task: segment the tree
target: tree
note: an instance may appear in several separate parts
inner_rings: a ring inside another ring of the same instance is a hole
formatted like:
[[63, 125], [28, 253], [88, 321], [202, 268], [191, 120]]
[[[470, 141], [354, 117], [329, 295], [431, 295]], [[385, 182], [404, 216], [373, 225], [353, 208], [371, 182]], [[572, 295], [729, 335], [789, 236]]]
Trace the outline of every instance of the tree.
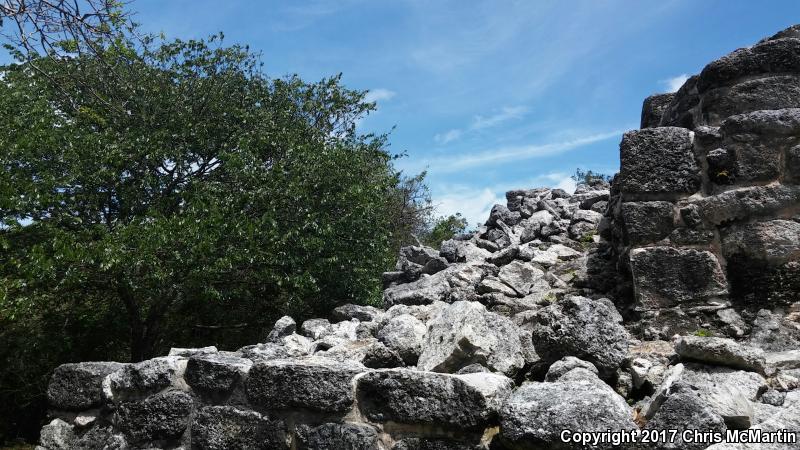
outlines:
[[578, 184], [595, 185], [593, 184], [610, 182], [613, 177], [609, 175], [596, 172], [594, 172], [591, 170], [584, 170], [580, 168], [577, 168], [574, 175], [570, 177]]
[[288, 313], [300, 318], [323, 315], [343, 302], [370, 303], [380, 301], [380, 273], [392, 265], [397, 245], [419, 226], [427, 208], [423, 175], [409, 178], [394, 170], [383, 136], [356, 134], [355, 122], [373, 109], [362, 93], [342, 87], [339, 76], [308, 84], [296, 76], [272, 80], [261, 74], [259, 58], [243, 46], [223, 47], [221, 35], [204, 40], [164, 42], [153, 36], [132, 36], [129, 25], [107, 10], [112, 19], [102, 33], [50, 39], [45, 47], [14, 47], [19, 63], [0, 68], [0, 119], [4, 125], [0, 135], [0, 340], [0, 399], [15, 406], [1, 413], [36, 432], [44, 408], [43, 395], [49, 371], [62, 362], [93, 359], [142, 360], [174, 346], [217, 345], [226, 349], [261, 340], [276, 317]]
[[467, 220], [459, 213], [445, 217], [440, 217], [436, 219], [424, 237], [423, 242], [427, 245], [438, 249], [442, 242], [446, 240], [451, 239], [457, 235], [465, 232], [467, 227]]

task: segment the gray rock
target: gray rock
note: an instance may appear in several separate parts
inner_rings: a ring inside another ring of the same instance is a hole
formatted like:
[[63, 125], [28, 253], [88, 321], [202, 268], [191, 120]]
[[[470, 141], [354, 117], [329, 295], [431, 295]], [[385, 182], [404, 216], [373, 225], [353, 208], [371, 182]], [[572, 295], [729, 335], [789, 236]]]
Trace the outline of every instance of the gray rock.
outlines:
[[719, 194], [691, 200], [691, 204], [695, 206], [701, 220], [708, 224], [715, 225], [756, 216], [769, 216], [800, 202], [800, 186], [774, 185], [744, 187], [728, 190]]
[[520, 261], [514, 261], [500, 268], [498, 279], [513, 289], [517, 296], [523, 297], [529, 294], [536, 283], [544, 277], [544, 272], [531, 264]]
[[760, 400], [762, 403], [774, 406], [782, 406], [785, 400], [786, 394], [785, 392], [780, 392], [774, 389], [769, 389], [761, 396]]
[[103, 404], [102, 386], [103, 379], [110, 374], [124, 368], [126, 364], [111, 362], [86, 362], [64, 364], [57, 367], [52, 374], [47, 390], [48, 402], [52, 408], [66, 410], [84, 410]]
[[661, 121], [664, 112], [673, 100], [676, 95], [673, 93], [666, 93], [652, 95], [646, 98], [643, 103], [641, 115], [640, 129], [658, 127]]
[[585, 369], [598, 376], [598, 370], [593, 364], [571, 356], [567, 356], [552, 364], [545, 375], [545, 381], [551, 382], [556, 381], [565, 374], [577, 368]]
[[171, 348], [167, 356], [191, 357], [195, 355], [210, 354], [217, 353], [218, 349], [214, 346], [206, 346], [208, 347], [194, 348]]
[[103, 390], [105, 398], [117, 402], [132, 398], [137, 398], [158, 392], [168, 387], [181, 385], [187, 361], [185, 358], [169, 356], [151, 359], [134, 364], [130, 364], [111, 374], [103, 382]]
[[738, 429], [749, 428], [753, 423], [754, 410], [752, 405], [767, 388], [766, 382], [763, 377], [753, 372], [739, 371], [722, 367], [712, 367], [695, 364], [687, 364], [679, 380], [695, 387], [699, 396], [710, 405], [713, 410], [723, 418], [729, 428]]
[[572, 219], [573, 222], [584, 221], [582, 222], [587, 222], [593, 225], [597, 225], [599, 223], [603, 216], [601, 213], [589, 210], [585, 210], [581, 209], [583, 210], [578, 210], [573, 214]]
[[605, 299], [597, 301], [575, 296], [568, 296], [535, 312], [527, 326], [531, 329], [533, 341], [537, 352], [544, 363], [553, 363], [566, 356], [574, 356], [595, 365], [602, 376], [607, 377], [614, 374], [625, 358], [627, 353], [629, 336], [622, 324], [622, 319], [611, 302]]
[[414, 305], [422, 305], [444, 300], [447, 298], [450, 288], [446, 277], [447, 271], [442, 271], [430, 276], [425, 276], [414, 282], [390, 287], [384, 291], [383, 296], [384, 304], [389, 307], [399, 304]]
[[510, 319], [487, 311], [483, 305], [475, 302], [456, 302], [443, 309], [435, 318], [428, 323], [428, 327], [418, 364], [419, 369], [440, 372], [455, 372], [468, 365], [478, 363], [491, 369], [511, 376], [522, 368], [526, 360], [525, 340], [520, 331]]
[[[503, 443], [513, 449], [570, 449], [587, 448], [578, 443], [566, 443], [562, 441], [561, 434], [563, 430], [586, 432], [604, 432], [608, 430], [637, 430], [632, 411], [621, 397], [587, 370], [579, 368], [570, 372], [584, 372], [581, 379], [541, 383], [527, 382], [521, 386], [508, 398], [501, 411], [501, 423], [500, 436]], [[611, 443], [588, 448], [613, 448]]]
[[521, 217], [519, 211], [511, 211], [505, 205], [493, 205], [489, 218], [486, 223], [487, 226], [496, 226], [498, 220], [500, 220], [509, 226], [514, 226], [520, 221]]
[[662, 193], [666, 194], [695, 193], [700, 187], [700, 171], [693, 152], [693, 133], [685, 128], [671, 127], [659, 127], [627, 132], [623, 136], [620, 148], [621, 169], [616, 182], [623, 193]]
[[124, 450], [130, 448], [122, 435], [117, 433], [109, 426], [95, 426], [82, 433], [78, 432], [75, 427], [57, 418], [41, 428], [39, 444], [35, 449], [54, 450], [72, 450], [76, 449], [89, 450]]
[[353, 362], [346, 363], [316, 356], [294, 360], [275, 360], [256, 362], [251, 369], [247, 381], [247, 396], [251, 403], [257, 406], [272, 409], [304, 408], [316, 411], [335, 413], [349, 410], [354, 400], [350, 382], [355, 375], [366, 370], [363, 365]]
[[310, 319], [304, 321], [301, 326], [300, 334], [313, 340], [317, 340], [323, 338], [332, 333], [331, 324], [327, 319]]
[[360, 363], [369, 368], [391, 368], [404, 366], [404, 362], [397, 352], [389, 348], [376, 339], [372, 337], [343, 343], [321, 352], [316, 353], [316, 356], [329, 358], [343, 362], [355, 362]]
[[388, 348], [399, 354], [403, 361], [408, 365], [415, 365], [422, 351], [422, 346], [427, 328], [425, 324], [410, 314], [403, 314], [392, 318], [382, 327], [378, 333], [377, 338], [381, 342]]
[[192, 449], [221, 450], [234, 449], [238, 450], [257, 449], [269, 450], [276, 449], [288, 449], [288, 443], [285, 423], [279, 420], [273, 420], [255, 411], [238, 409], [232, 406], [203, 406], [196, 414], [192, 423]]
[[680, 336], [676, 342], [675, 347], [676, 352], [681, 358], [711, 364], [758, 372], [764, 375], [766, 363], [764, 353], [761, 349], [740, 344], [731, 339], [711, 337], [687, 336]]
[[728, 228], [722, 235], [722, 246], [723, 254], [728, 258], [734, 255], [744, 255], [747, 259], [762, 261], [775, 265], [784, 263], [800, 255], [800, 223], [794, 221], [777, 219], [763, 222], [758, 222], [739, 225]]
[[523, 220], [520, 224], [522, 231], [520, 239], [520, 243], [526, 243], [532, 241], [540, 236], [540, 231], [543, 227], [552, 223], [555, 217], [551, 212], [544, 210], [534, 212], [531, 216]]
[[357, 387], [359, 405], [362, 412], [369, 420], [376, 422], [395, 422], [403, 424], [429, 424], [458, 429], [470, 429], [483, 427], [496, 416], [501, 404], [515, 386], [510, 379], [497, 374], [479, 373], [464, 375], [453, 375], [397, 369], [369, 372], [358, 378]]
[[350, 423], [328, 423], [315, 427], [304, 425], [297, 426], [297, 450], [321, 450], [326, 449], [335, 450], [372, 450], [380, 448], [378, 434], [374, 428], [366, 424]]
[[756, 44], [755, 46], [739, 49], [707, 65], [700, 74], [697, 86], [701, 93], [710, 88], [726, 85], [741, 77], [773, 73], [795, 73], [800, 71], [800, 39], [779, 39]]
[[151, 441], [180, 439], [188, 425], [189, 417], [192, 410], [192, 399], [190, 395], [181, 391], [171, 390], [151, 396], [143, 400], [138, 401], [124, 402], [118, 405], [114, 421], [117, 426], [131, 443], [145, 443]]
[[470, 242], [454, 240], [451, 239], [443, 242], [440, 249], [440, 255], [446, 259], [450, 263], [481, 261], [485, 260], [490, 254], [489, 252], [476, 246], [476, 245]]
[[654, 309], [671, 307], [683, 302], [707, 300], [727, 294], [725, 278], [719, 263], [712, 252], [692, 249], [678, 249], [671, 247], [650, 247], [630, 250], [631, 269], [633, 274], [635, 295], [639, 306], [643, 309]]
[[488, 276], [483, 279], [477, 287], [475, 291], [479, 294], [488, 294], [497, 293], [509, 297], [515, 297], [519, 296], [518, 292], [498, 278], [492, 276]]
[[716, 125], [721, 123], [727, 118], [734, 115], [763, 110], [776, 110], [800, 107], [800, 78], [795, 75], [778, 75], [752, 79], [737, 83], [730, 87], [713, 89], [704, 95], [702, 106], [702, 113], [709, 124]]
[[229, 393], [240, 384], [247, 375], [253, 363], [251, 360], [230, 355], [220, 354], [210, 354], [193, 356], [188, 361], [185, 373], [185, 379], [191, 387], [202, 392], [213, 393]]
[[439, 438], [408, 438], [397, 441], [391, 450], [484, 450], [486, 447], [482, 445]]
[[621, 214], [624, 225], [624, 230], [629, 243], [633, 245], [638, 245], [656, 242], [668, 236], [673, 229], [674, 225], [673, 209], [674, 205], [672, 203], [663, 201], [653, 201], [651, 202], [626, 202], [622, 204]]
[[350, 304], [346, 304], [335, 308], [331, 313], [331, 320], [334, 322], [349, 321], [352, 319], [356, 319], [362, 322], [376, 321], [383, 312], [377, 308], [370, 306]]
[[664, 430], [668, 432], [676, 430], [675, 440], [644, 446], [644, 448], [701, 450], [707, 447], [706, 443], [689, 440], [685, 441], [682, 435], [685, 430], [700, 430], [720, 433], [724, 434], [727, 429], [724, 421], [690, 386], [680, 383], [675, 386], [674, 391], [661, 406], [656, 414], [645, 426], [644, 430]]
[[267, 338], [267, 342], [280, 342], [283, 338], [295, 333], [296, 329], [296, 323], [290, 316], [284, 316], [277, 320]]
[[254, 361], [261, 360], [282, 359], [292, 357], [304, 356], [304, 354], [290, 354], [289, 350], [282, 345], [273, 343], [266, 343], [264, 344], [257, 344], [243, 347], [237, 350], [243, 357]]
[[789, 320], [782, 313], [778, 312], [774, 313], [766, 309], [758, 310], [757, 315], [752, 325], [752, 330], [748, 341], [750, 345], [757, 346], [767, 351], [780, 351], [800, 348], [800, 324]]

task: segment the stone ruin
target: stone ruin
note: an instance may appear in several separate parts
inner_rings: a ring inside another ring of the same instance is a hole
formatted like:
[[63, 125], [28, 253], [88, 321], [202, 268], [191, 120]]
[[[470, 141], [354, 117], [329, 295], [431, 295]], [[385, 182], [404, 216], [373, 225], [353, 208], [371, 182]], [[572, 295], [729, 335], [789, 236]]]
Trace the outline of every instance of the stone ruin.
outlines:
[[[601, 181], [581, 185], [571, 194], [557, 188], [508, 191], [506, 206], [495, 205], [486, 224], [473, 233], [444, 242], [439, 250], [420, 246], [402, 248], [395, 271], [384, 273], [384, 309], [344, 304], [325, 319], [306, 320], [299, 327], [289, 316], [279, 319], [263, 343], [227, 352], [214, 348], [172, 349], [169, 355], [137, 363], [89, 362], [62, 365], [55, 370], [48, 391], [52, 421], [41, 430], [40, 448], [49, 449], [359, 449], [404, 450], [624, 448], [739, 449], [798, 449], [800, 422], [800, 26], [795, 26], [713, 62], [675, 93], [652, 96], [644, 102], [641, 129], [625, 133], [620, 148], [621, 170], [610, 185]], [[588, 445], [562, 441], [563, 430], [586, 432], [625, 431], [638, 436], [663, 430], [679, 430], [672, 442]], [[777, 432], [767, 444], [702, 443], [684, 437], [682, 430]]]

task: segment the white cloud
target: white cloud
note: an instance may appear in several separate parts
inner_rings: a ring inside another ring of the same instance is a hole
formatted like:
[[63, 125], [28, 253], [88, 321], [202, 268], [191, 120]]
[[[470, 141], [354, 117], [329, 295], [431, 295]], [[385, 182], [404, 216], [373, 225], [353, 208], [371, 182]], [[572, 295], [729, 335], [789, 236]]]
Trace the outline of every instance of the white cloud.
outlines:
[[396, 92], [387, 89], [381, 88], [376, 88], [368, 91], [364, 98], [364, 102], [375, 102], [392, 99], [396, 94]]
[[420, 160], [418, 164], [422, 167], [427, 167], [432, 171], [443, 172], [454, 172], [468, 168], [489, 164], [493, 164], [527, 159], [558, 154], [583, 146], [621, 136], [623, 130], [613, 130], [613, 131], [580, 137], [564, 141], [545, 144], [518, 146], [487, 150], [471, 153], [453, 154], [440, 158], [424, 160]]
[[456, 140], [460, 138], [463, 132], [459, 129], [452, 129], [444, 133], [435, 134], [434, 138], [435, 142], [443, 145]]
[[501, 111], [498, 113], [488, 117], [476, 116], [471, 127], [474, 130], [483, 129], [493, 127], [509, 120], [518, 119], [522, 117], [528, 110], [528, 108], [523, 106], [515, 106], [511, 107], [503, 107]]
[[448, 216], [456, 213], [460, 213], [467, 219], [469, 228], [486, 221], [493, 205], [505, 203], [505, 198], [497, 194], [488, 188], [470, 188], [463, 186], [452, 186], [444, 189], [444, 193], [435, 197], [434, 202], [437, 207], [437, 214], [444, 216]]
[[669, 93], [675, 92], [688, 80], [689, 76], [686, 74], [681, 74], [676, 76], [662, 81], [662, 82], [667, 88]]

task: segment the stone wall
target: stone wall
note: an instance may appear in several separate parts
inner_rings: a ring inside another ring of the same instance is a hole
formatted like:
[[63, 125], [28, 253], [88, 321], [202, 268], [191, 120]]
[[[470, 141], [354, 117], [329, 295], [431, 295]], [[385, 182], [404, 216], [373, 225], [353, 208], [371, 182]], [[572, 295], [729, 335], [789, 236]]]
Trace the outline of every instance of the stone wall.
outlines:
[[614, 183], [615, 194], [610, 216], [623, 284], [628, 283], [632, 305], [642, 324], [641, 332], [647, 338], [668, 337], [677, 332], [690, 332], [705, 328], [741, 337], [747, 332], [759, 309], [787, 311], [800, 293], [800, 111], [800, 29], [792, 27], [751, 47], [738, 50], [707, 65], [699, 75], [691, 77], [676, 93], [652, 96], [643, 102], [642, 129], [625, 133], [620, 148], [621, 169]]
[[[401, 249], [395, 270], [384, 273], [383, 309], [343, 304], [326, 318], [308, 319], [299, 326], [291, 317], [281, 317], [261, 343], [226, 352], [215, 348], [171, 349], [169, 355], [137, 363], [89, 362], [62, 365], [54, 371], [48, 390], [52, 421], [41, 429], [40, 449], [189, 449], [516, 450], [588, 447], [562, 440], [564, 430], [587, 432], [696, 430], [723, 433], [727, 430], [781, 431], [797, 439], [800, 434], [800, 307], [798, 273], [800, 232], [800, 115], [795, 74], [800, 74], [800, 37], [795, 27], [714, 62], [675, 93], [646, 99], [640, 129], [625, 134], [621, 144], [621, 169], [611, 186], [602, 181], [579, 185], [573, 194], [556, 188], [508, 191], [506, 205], [495, 205], [485, 225], [474, 232], [444, 242], [438, 250], [418, 245]], [[627, 448], [797, 449], [797, 441], [745, 447], [684, 441], [680, 435], [669, 444], [632, 444]], [[621, 448], [608, 440], [589, 448]]]

